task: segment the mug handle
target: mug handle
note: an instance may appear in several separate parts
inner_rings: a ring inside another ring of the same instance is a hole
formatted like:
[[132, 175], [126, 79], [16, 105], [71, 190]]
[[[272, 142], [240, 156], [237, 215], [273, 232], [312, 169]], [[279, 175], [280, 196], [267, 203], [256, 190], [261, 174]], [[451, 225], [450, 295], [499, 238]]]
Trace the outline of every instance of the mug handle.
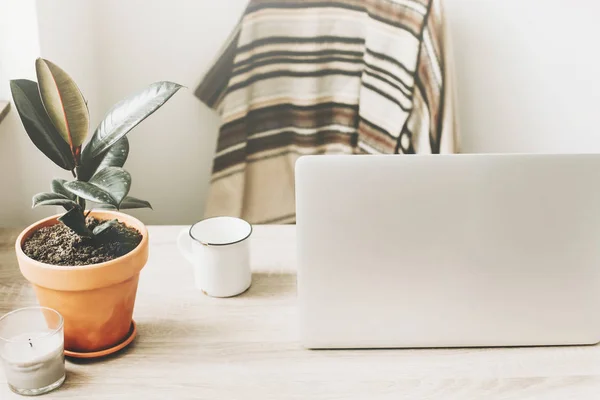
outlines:
[[179, 234], [177, 240], [177, 246], [180, 252], [188, 262], [190, 262], [193, 266], [194, 260], [192, 250], [192, 244], [191, 239], [189, 235], [189, 228], [184, 228]]

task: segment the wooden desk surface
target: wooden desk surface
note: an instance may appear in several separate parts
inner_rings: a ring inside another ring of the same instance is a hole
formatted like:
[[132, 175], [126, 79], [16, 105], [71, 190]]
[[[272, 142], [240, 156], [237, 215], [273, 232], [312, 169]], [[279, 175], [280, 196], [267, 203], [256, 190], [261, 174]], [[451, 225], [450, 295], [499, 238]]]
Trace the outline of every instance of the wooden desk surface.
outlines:
[[[297, 340], [295, 285], [295, 226], [257, 226], [251, 240], [253, 283], [251, 289], [239, 297], [227, 299], [210, 299], [194, 288], [191, 268], [176, 251], [175, 238], [181, 227], [167, 227], [150, 227], [151, 254], [148, 264], [142, 272], [134, 317], [139, 327], [139, 334], [134, 344], [119, 354], [97, 362], [67, 361], [67, 381], [63, 387], [43, 398], [130, 399], [271, 399], [504, 399], [598, 399], [600, 395], [600, 346], [491, 349], [312, 351], [302, 349]], [[17, 230], [0, 230], [0, 313], [35, 303], [33, 291], [19, 273], [13, 250]], [[11, 393], [5, 383], [4, 375], [0, 375], [0, 399], [22, 398]]]

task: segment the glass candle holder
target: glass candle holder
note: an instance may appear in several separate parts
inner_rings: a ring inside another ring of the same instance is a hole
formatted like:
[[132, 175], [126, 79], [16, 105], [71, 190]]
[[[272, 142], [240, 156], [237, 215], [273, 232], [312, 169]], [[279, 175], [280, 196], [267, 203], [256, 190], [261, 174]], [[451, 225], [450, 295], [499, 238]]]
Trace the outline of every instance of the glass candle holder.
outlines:
[[15, 310], [0, 318], [0, 353], [8, 385], [12, 391], [22, 395], [37, 395], [49, 392], [61, 386], [65, 379], [64, 340], [63, 317], [55, 310], [44, 307], [28, 307]]

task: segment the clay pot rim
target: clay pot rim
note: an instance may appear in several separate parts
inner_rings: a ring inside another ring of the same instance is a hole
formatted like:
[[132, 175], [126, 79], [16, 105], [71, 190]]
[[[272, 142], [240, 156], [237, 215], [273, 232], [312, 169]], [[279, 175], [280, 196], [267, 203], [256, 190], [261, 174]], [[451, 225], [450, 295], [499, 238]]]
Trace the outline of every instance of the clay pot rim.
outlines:
[[143, 251], [148, 241], [148, 233], [146, 225], [136, 218], [128, 214], [116, 211], [108, 210], [98, 210], [96, 211], [91, 211], [90, 215], [101, 214], [110, 214], [117, 217], [122, 216], [126, 219], [133, 219], [140, 224], [134, 228], [140, 231], [142, 238], [141, 242], [131, 252], [112, 260], [100, 263], [78, 266], [67, 266], [48, 264], [34, 260], [24, 253], [22, 246], [25, 239], [31, 235], [34, 231], [38, 230], [40, 226], [49, 221], [55, 220], [59, 223], [58, 219], [63, 213], [54, 215], [37, 221], [30, 225], [21, 232], [17, 238], [15, 244], [15, 248], [17, 255], [25, 258], [33, 265], [38, 268], [61, 271], [65, 270], [69, 271], [78, 270], [92, 270], [104, 268], [120, 262], [125, 258], [133, 256]]

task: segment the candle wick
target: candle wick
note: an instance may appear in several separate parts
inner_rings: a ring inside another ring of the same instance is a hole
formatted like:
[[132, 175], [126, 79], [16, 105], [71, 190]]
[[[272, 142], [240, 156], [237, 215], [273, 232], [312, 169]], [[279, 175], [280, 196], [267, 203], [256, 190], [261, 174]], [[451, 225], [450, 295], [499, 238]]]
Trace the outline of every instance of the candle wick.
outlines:
[[30, 347], [34, 347], [33, 346], [31, 342], [31, 339], [30, 338], [28, 339]]

